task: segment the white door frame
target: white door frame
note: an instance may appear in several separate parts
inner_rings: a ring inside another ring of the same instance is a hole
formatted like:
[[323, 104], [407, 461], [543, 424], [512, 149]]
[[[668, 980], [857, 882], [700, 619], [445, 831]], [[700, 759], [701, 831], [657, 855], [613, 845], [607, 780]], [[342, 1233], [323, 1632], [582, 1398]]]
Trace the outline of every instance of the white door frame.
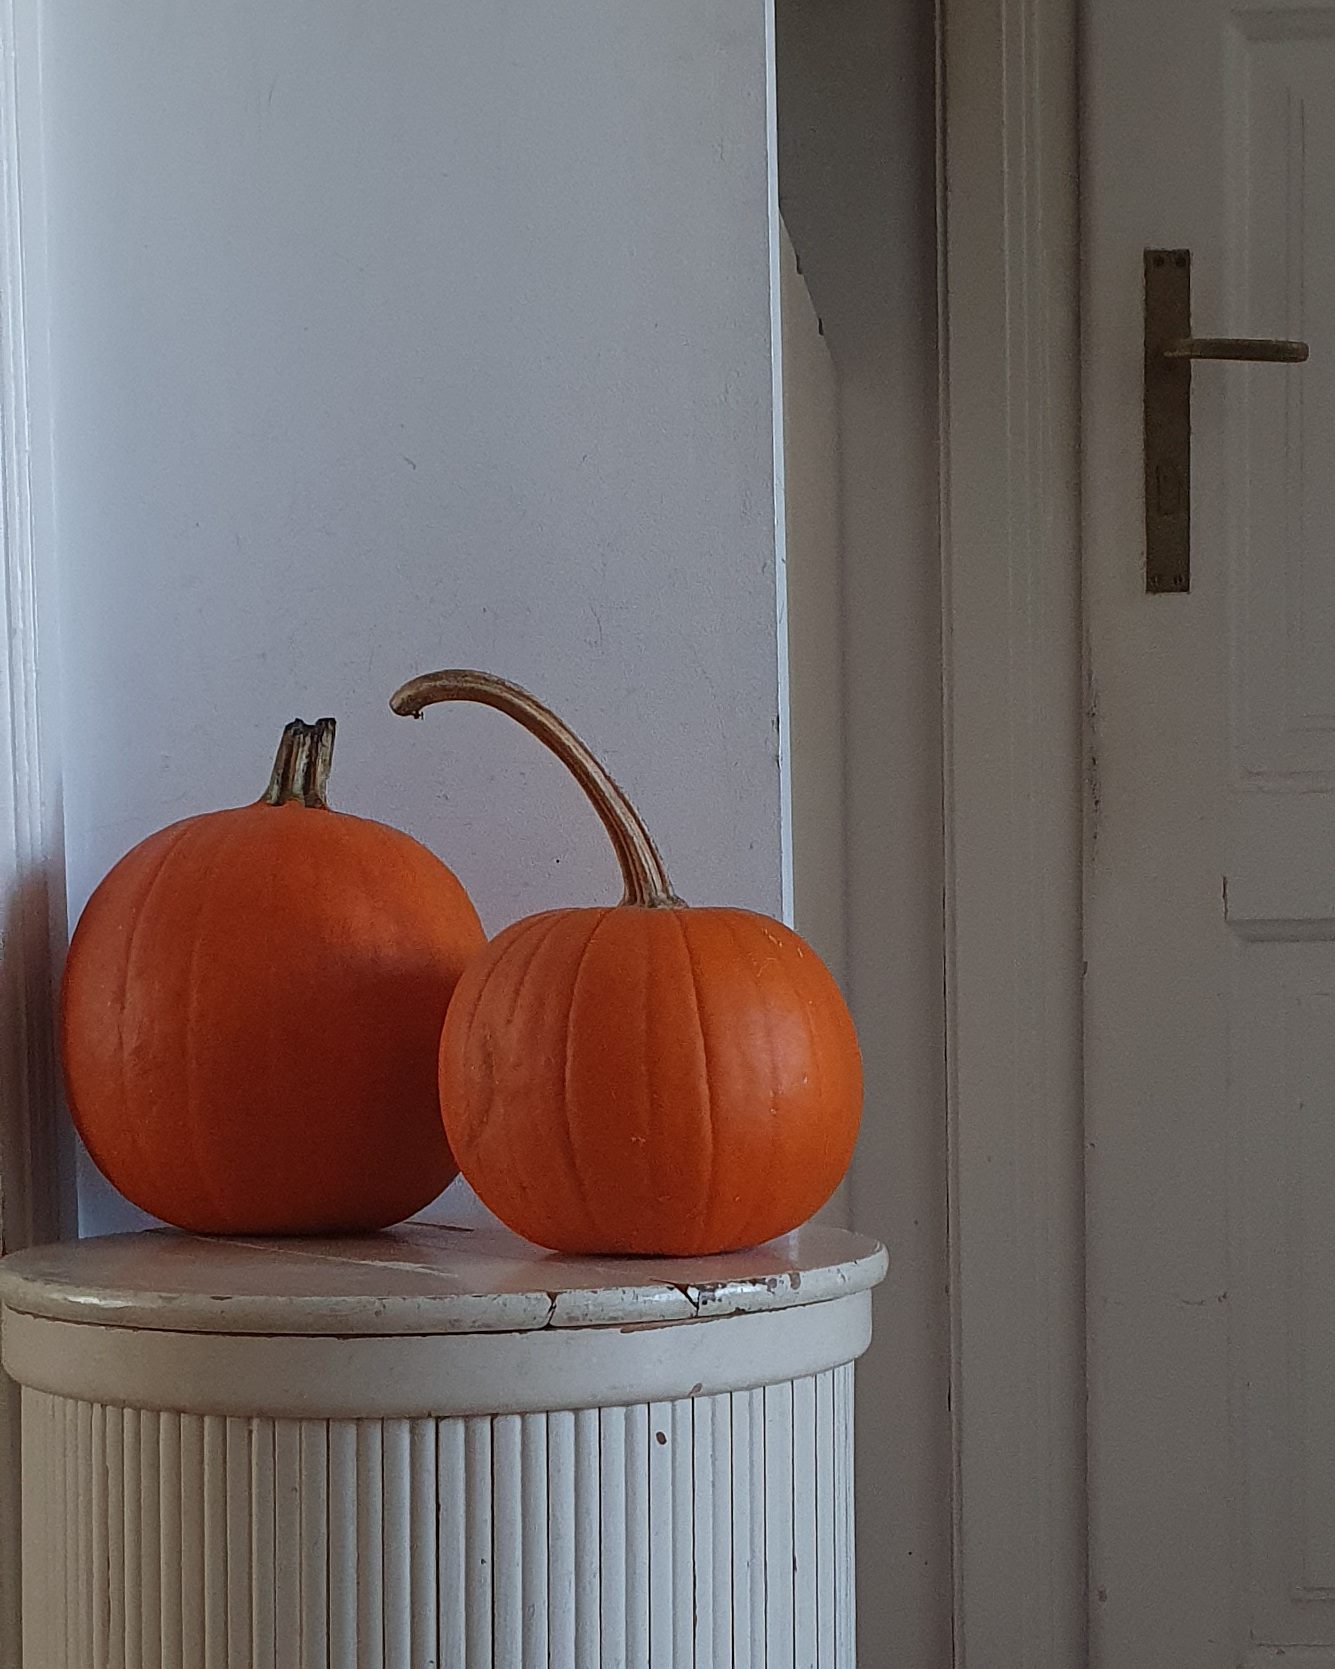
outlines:
[[940, 0], [942, 54], [941, 209], [942, 477], [948, 1078], [955, 1500], [956, 1669], [1072, 1669], [1087, 1661], [1083, 1239], [1082, 948], [1081, 907], [1084, 765], [1079, 509], [1079, 258], [1076, 0]]

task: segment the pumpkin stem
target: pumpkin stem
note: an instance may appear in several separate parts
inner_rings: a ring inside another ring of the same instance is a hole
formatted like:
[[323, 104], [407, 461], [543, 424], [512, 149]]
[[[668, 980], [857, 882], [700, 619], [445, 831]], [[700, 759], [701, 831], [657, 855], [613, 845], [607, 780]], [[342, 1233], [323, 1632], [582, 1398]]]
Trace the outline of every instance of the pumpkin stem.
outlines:
[[327, 809], [326, 790], [331, 767], [336, 725], [334, 718], [325, 717], [312, 725], [296, 719], [286, 726], [279, 744], [269, 784], [262, 798], [262, 803], [275, 806], [296, 802], [313, 809]]
[[651, 907], [677, 906], [682, 903], [673, 893], [663, 861], [638, 813], [622, 790], [586, 746], [551, 710], [517, 685], [484, 672], [452, 668], [411, 679], [391, 696], [390, 707], [400, 715], [420, 718], [425, 708], [441, 701], [467, 700], [493, 707], [515, 720], [554, 753], [574, 776], [595, 809], [612, 842], [624, 882], [623, 904]]

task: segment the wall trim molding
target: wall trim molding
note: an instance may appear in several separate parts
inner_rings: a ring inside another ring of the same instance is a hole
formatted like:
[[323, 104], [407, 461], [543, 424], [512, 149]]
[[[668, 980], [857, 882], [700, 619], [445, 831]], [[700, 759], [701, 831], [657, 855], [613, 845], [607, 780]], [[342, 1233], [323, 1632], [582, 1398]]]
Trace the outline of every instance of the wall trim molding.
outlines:
[[4, 625], [0, 672], [0, 881], [0, 946], [0, 1032], [6, 1044], [0, 1056], [0, 1247], [5, 1251], [59, 1234], [63, 1219], [65, 1142], [55, 1055], [52, 994], [57, 946], [64, 930], [64, 864], [58, 757], [48, 711], [54, 691], [50, 600], [51, 556], [33, 482], [41, 472], [32, 393], [27, 275], [32, 269], [32, 240], [25, 237], [24, 210], [30, 173], [21, 169], [21, 107], [28, 85], [16, 0], [0, 0], [0, 572], [0, 624]]
[[[0, 0], [0, 1251], [57, 1238], [70, 1221], [68, 1137], [61, 1107], [54, 1037], [54, 980], [64, 924], [64, 865], [58, 765], [47, 713], [53, 693], [53, 652], [49, 629], [50, 542], [38, 505], [34, 405], [27, 279], [35, 256], [24, 215], [32, 180], [23, 155], [25, 101], [33, 90], [35, 16], [17, 0]], [[0, 1382], [0, 1661], [17, 1664], [20, 1655], [18, 1586], [19, 1494], [16, 1388]]]
[[1083, 1278], [1082, 979], [1083, 694], [1079, 519], [1079, 240], [1076, 0], [939, 0], [942, 476], [948, 1086], [956, 1669], [1071, 1669], [1087, 1661]]

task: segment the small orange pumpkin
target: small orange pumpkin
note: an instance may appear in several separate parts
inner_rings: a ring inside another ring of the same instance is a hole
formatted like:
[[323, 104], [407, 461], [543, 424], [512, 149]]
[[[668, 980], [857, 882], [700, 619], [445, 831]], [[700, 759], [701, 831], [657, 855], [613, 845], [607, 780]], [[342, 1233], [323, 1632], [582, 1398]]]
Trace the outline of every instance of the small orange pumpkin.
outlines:
[[445, 671], [414, 679], [392, 697], [394, 711], [415, 717], [436, 701], [468, 699], [498, 708], [526, 727], [564, 762], [586, 792], [612, 840], [624, 878], [625, 896], [616, 907], [557, 910], [523, 919], [499, 934], [465, 971], [445, 1021], [440, 1050], [440, 1093], [446, 1131], [462, 1172], [486, 1205], [518, 1234], [557, 1251], [602, 1254], [707, 1254], [755, 1244], [798, 1227], [833, 1193], [851, 1158], [861, 1110], [861, 1065], [853, 1024], [835, 982], [813, 950], [781, 922], [738, 908], [686, 908], [674, 894], [653, 841], [629, 801], [582, 743], [547, 709], [518, 687], [475, 671]]
[[477, 915], [461, 883], [431, 852], [405, 834], [377, 822], [331, 811], [324, 799], [336, 725], [327, 718], [312, 726], [295, 721], [284, 732], [269, 788], [254, 805], [188, 818], [147, 838], [116, 865], [90, 898], [71, 943], [62, 994], [64, 1068], [74, 1120], [98, 1168], [136, 1205], [182, 1228], [213, 1233], [325, 1233], [375, 1229], [399, 1221], [431, 1201], [457, 1173], [441, 1127], [435, 1078], [437, 1046], [448, 1001], [466, 961], [485, 941]]

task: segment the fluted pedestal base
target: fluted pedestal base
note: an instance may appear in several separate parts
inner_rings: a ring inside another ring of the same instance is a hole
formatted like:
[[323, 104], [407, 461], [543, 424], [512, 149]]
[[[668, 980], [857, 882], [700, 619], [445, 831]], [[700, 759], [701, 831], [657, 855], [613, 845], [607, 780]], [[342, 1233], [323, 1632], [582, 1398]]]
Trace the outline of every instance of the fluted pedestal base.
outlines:
[[780, 1669], [852, 1669], [851, 1366], [760, 1389], [626, 1407], [438, 1419], [351, 1421], [247, 1419], [123, 1409], [30, 1391], [24, 1393], [25, 1649], [28, 1669], [606, 1669]]
[[206, 1242], [150, 1233], [20, 1254], [0, 1264], [4, 1367], [22, 1387], [24, 1669], [854, 1669], [853, 1364], [870, 1338], [870, 1293], [886, 1262], [876, 1243], [819, 1227], [743, 1254], [684, 1262], [554, 1260], [497, 1229], [413, 1226], [369, 1240], [295, 1243]]

